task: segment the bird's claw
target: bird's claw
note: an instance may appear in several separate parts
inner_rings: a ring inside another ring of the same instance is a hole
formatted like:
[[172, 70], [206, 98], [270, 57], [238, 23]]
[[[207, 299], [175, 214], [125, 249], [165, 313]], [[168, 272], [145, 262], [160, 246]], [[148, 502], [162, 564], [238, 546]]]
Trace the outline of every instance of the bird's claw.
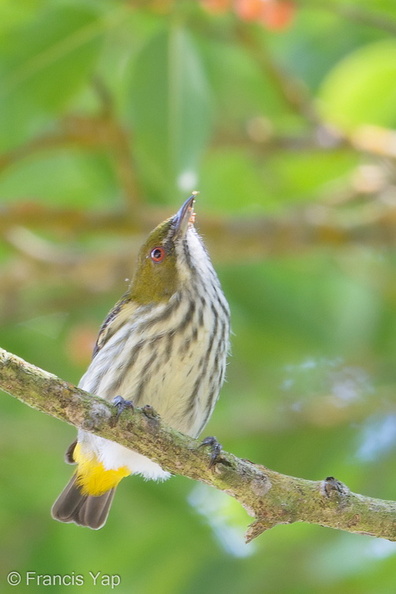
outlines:
[[121, 396], [117, 396], [113, 399], [112, 403], [116, 408], [117, 409], [116, 416], [117, 420], [123, 412], [128, 408], [132, 410], [133, 413], [134, 409], [134, 406], [132, 402], [133, 401], [126, 400]]
[[210, 448], [211, 456], [209, 467], [210, 468], [214, 467], [220, 460], [220, 456], [222, 449], [222, 447], [215, 437], [209, 436], [204, 439], [200, 444], [199, 447], [207, 446]]

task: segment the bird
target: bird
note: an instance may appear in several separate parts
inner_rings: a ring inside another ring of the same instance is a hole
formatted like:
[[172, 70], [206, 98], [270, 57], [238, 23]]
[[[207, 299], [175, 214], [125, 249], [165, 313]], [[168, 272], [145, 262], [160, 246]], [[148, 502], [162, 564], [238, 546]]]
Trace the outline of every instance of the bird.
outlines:
[[[191, 437], [198, 437], [211, 416], [225, 378], [230, 332], [230, 309], [204, 243], [196, 229], [194, 208], [197, 192], [194, 192], [182, 205], [175, 215], [162, 222], [151, 232], [139, 251], [134, 274], [127, 290], [108, 315], [100, 328], [90, 365], [78, 384], [81, 389], [115, 403], [131, 403], [135, 406], [152, 406], [160, 416], [163, 422]], [[77, 438], [66, 451], [66, 461], [77, 465], [74, 474], [51, 508], [52, 517], [58, 521], [98, 529], [106, 522], [117, 485], [126, 476], [136, 474], [148, 479], [160, 481], [168, 479], [171, 475], [155, 462], [137, 452], [79, 428]]]

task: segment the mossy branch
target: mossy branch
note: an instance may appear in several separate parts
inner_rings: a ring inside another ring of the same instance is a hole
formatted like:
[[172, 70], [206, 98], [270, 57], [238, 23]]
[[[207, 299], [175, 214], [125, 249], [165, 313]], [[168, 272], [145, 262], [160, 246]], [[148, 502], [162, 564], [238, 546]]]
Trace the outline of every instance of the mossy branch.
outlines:
[[118, 418], [116, 408], [104, 399], [92, 395], [28, 363], [0, 348], [0, 388], [32, 407], [71, 424], [131, 448], [159, 463], [165, 470], [204, 482], [228, 494], [238, 500], [255, 520], [246, 533], [248, 542], [273, 526], [301, 521], [356, 533], [366, 534], [396, 541], [396, 502], [376, 499], [353, 493], [344, 485], [332, 477], [319, 481], [312, 481], [280, 474], [267, 468], [239, 458], [228, 452], [222, 452], [219, 462], [210, 468], [210, 454], [206, 448], [202, 448], [199, 441], [188, 437], [163, 424], [157, 414], [149, 407], [125, 411]]

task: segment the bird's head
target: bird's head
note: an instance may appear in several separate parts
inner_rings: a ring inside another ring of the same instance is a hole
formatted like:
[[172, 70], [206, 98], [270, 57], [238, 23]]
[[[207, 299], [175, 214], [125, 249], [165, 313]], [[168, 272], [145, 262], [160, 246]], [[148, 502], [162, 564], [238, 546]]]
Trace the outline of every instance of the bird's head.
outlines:
[[152, 231], [141, 248], [138, 257], [137, 267], [128, 293], [130, 298], [142, 305], [167, 301], [189, 280], [197, 266], [194, 260], [209, 259], [194, 226], [195, 215], [194, 211], [195, 193], [184, 202], [184, 203], [176, 214], [159, 225]]

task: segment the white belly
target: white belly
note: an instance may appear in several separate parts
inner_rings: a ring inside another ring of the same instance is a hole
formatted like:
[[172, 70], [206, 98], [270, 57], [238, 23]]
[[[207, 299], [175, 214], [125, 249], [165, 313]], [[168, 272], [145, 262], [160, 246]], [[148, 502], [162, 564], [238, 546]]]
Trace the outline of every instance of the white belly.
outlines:
[[[96, 355], [78, 386], [111, 401], [118, 395], [138, 406], [151, 405], [166, 424], [188, 435], [197, 436], [205, 425], [212, 411], [224, 378], [228, 341], [228, 320], [218, 319], [202, 297], [195, 297], [197, 304], [191, 295], [189, 299], [175, 301], [171, 312], [168, 316], [166, 327], [175, 329], [163, 332], [164, 324], [150, 323], [149, 315], [132, 315], [111, 334]], [[79, 437], [84, 452], [95, 454], [108, 470], [126, 466], [134, 473], [140, 474], [149, 479], [167, 479], [170, 475], [157, 464], [145, 457], [122, 446], [80, 430]]]

